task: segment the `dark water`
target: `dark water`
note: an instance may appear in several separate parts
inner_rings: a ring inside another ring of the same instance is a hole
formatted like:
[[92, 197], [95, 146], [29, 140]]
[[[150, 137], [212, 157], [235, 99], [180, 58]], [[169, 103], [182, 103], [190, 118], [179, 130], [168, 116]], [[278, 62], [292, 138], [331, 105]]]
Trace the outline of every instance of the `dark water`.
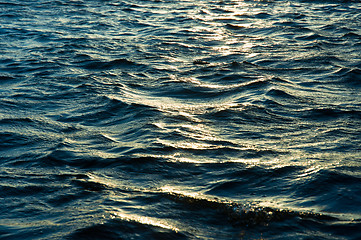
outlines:
[[8, 0], [0, 4], [0, 239], [298, 239], [361, 239], [361, 3], [357, 1], [305, 1], [159, 0], [25, 0]]

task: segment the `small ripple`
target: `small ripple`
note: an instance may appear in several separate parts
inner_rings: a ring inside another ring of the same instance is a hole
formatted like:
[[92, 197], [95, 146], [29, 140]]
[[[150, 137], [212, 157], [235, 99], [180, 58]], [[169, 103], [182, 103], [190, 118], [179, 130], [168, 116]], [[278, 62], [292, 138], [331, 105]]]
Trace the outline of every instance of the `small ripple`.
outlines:
[[278, 89], [270, 89], [267, 93], [268, 96], [271, 96], [277, 98], [289, 99], [293, 100], [297, 99], [297, 97], [292, 95], [292, 94], [286, 92], [286, 91]]
[[303, 111], [302, 111], [301, 115], [302, 114], [304, 118], [316, 120], [321, 121], [328, 119], [333, 120], [339, 118], [349, 118], [360, 119], [361, 115], [361, 111], [353, 110], [342, 109], [327, 107], [318, 107], [320, 108], [315, 108]]
[[162, 224], [158, 221], [146, 217], [122, 216], [115, 216], [116, 219], [110, 220], [104, 223], [95, 225], [77, 230], [73, 233], [69, 235], [66, 239], [87, 239], [91, 238], [100, 239], [132, 239], [136, 236], [145, 239], [172, 239], [176, 240], [181, 239], [188, 239], [184, 234], [180, 232], [176, 229], [173, 229], [166, 224]]
[[87, 60], [80, 63], [83, 67], [89, 70], [106, 70], [113, 69], [122, 68], [129, 69], [127, 68], [143, 67], [142, 65], [138, 64], [135, 63], [126, 59], [114, 59], [116, 60], [107, 61], [95, 60], [87, 61]]
[[[336, 212], [340, 211], [345, 212], [354, 213], [354, 207], [356, 203], [360, 201], [360, 195], [358, 194], [361, 190], [358, 184], [360, 177], [347, 174], [341, 172], [337, 169], [322, 169], [320, 170], [302, 183], [296, 191], [296, 196], [302, 196], [306, 198], [314, 199], [318, 202], [323, 203], [328, 202], [323, 207], [323, 211]], [[348, 189], [354, 189], [351, 191]], [[361, 214], [358, 211], [357, 214]]]
[[15, 77], [7, 75], [0, 75], [0, 84], [2, 84], [7, 81], [13, 80], [17, 79]]
[[346, 84], [347, 86], [356, 87], [360, 87], [361, 85], [361, 69], [357, 68], [341, 68], [333, 72], [333, 74], [340, 77], [340, 80], [336, 81], [341, 84]]

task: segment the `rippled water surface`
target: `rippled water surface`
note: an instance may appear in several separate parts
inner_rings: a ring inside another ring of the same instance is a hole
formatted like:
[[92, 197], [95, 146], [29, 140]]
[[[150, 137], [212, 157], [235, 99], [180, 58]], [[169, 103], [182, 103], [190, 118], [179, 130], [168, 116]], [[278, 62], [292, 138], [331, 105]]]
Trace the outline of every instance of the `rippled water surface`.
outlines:
[[361, 3], [357, 1], [309, 1], [163, 0], [26, 0], [8, 0], [0, 4], [0, 239], [298, 239], [361, 239]]

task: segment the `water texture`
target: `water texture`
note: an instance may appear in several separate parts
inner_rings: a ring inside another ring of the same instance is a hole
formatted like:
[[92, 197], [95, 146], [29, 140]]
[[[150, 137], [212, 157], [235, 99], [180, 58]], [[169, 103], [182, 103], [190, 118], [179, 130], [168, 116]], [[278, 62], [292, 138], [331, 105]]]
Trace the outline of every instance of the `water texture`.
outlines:
[[291, 1], [191, 0], [57, 0], [0, 1], [0, 239], [281, 239], [361, 239], [361, 3], [357, 1], [315, 1], [297, 0]]

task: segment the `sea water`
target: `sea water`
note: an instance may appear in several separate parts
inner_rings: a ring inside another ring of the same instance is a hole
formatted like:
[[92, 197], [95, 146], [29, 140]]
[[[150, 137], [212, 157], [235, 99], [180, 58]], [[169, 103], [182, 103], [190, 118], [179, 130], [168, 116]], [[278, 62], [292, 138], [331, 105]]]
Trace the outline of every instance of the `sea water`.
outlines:
[[360, 1], [252, 0], [56, 0], [7, 0], [0, 3], [0, 239], [288, 239], [361, 239], [361, 5]]

